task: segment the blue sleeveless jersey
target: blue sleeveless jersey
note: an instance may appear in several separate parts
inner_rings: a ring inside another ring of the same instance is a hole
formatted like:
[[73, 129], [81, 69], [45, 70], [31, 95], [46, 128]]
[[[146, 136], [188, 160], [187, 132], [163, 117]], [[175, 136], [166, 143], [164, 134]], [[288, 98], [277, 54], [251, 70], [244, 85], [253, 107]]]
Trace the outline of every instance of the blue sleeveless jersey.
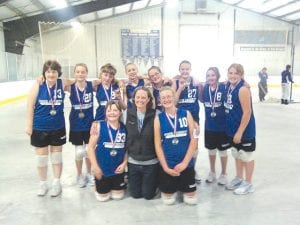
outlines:
[[[117, 138], [116, 139], [117, 131], [109, 126], [109, 128], [111, 131], [113, 140], [116, 140], [116, 143], [114, 147], [113, 146], [110, 139], [107, 127], [108, 122], [104, 121], [100, 121], [100, 134], [96, 149], [96, 157], [98, 164], [100, 167], [105, 177], [108, 177], [116, 175], [115, 171], [118, 166], [123, 162], [125, 154], [126, 129], [124, 124], [120, 122], [120, 130]], [[116, 152], [116, 155], [111, 155], [113, 148]]]
[[[98, 102], [98, 106], [96, 110], [95, 120], [104, 120], [105, 118], [105, 107], [108, 101], [105, 93], [104, 88], [102, 84], [97, 85], [96, 98]], [[113, 84], [110, 89], [106, 89], [108, 96], [109, 100], [114, 100], [115, 98], [115, 91], [119, 91], [119, 87], [117, 84]]]
[[[160, 131], [163, 151], [169, 168], [173, 168], [183, 160], [187, 152], [190, 141], [190, 137], [188, 124], [187, 117], [187, 111], [182, 109], [177, 109], [177, 122], [176, 137], [179, 141], [177, 145], [173, 145], [172, 141], [175, 137], [173, 128], [169, 122], [167, 116], [165, 112], [159, 114], [160, 127]], [[192, 159], [189, 163], [188, 167], [194, 167], [194, 160]], [[174, 125], [175, 118], [170, 118]]]
[[127, 101], [127, 106], [128, 108], [132, 108], [133, 106], [133, 101], [132, 97], [135, 90], [137, 88], [141, 86], [144, 86], [145, 84], [143, 79], [139, 79], [137, 86], [134, 86], [130, 83], [129, 82], [126, 86], [126, 94], [128, 102]]
[[[153, 96], [155, 100], [155, 109], [161, 111], [163, 111], [163, 107], [160, 101], [160, 97], [159, 95], [160, 89], [158, 89], [153, 86]], [[167, 83], [163, 85], [164, 87], [167, 86], [171, 86], [171, 84], [169, 83]]]
[[[213, 91], [211, 91], [211, 99], [210, 101], [209, 90], [209, 84], [204, 85], [204, 91], [203, 95], [205, 111], [205, 130], [218, 132], [225, 131], [225, 111], [224, 107], [225, 91], [225, 85], [221, 83], [218, 83], [218, 90], [216, 94], [216, 89]], [[214, 107], [215, 117], [211, 116], [213, 111], [212, 108], [212, 104], [214, 101], [215, 98], [215, 105]]]
[[[241, 121], [242, 115], [243, 114], [241, 104], [239, 100], [239, 92], [240, 88], [244, 85], [244, 80], [241, 80], [233, 90], [230, 94], [230, 91], [232, 91], [228, 89], [230, 88], [230, 83], [227, 84], [225, 89], [226, 93], [224, 104], [225, 108], [226, 122], [226, 134], [231, 137], [235, 137], [234, 136], [237, 131]], [[242, 140], [247, 140], [255, 138], [255, 120], [252, 107], [252, 102], [251, 104], [251, 108], [252, 110], [250, 120], [242, 136]]]
[[[194, 120], [195, 121], [198, 123], [199, 123], [199, 114], [200, 108], [198, 99], [199, 97], [199, 93], [198, 86], [193, 83], [193, 78], [188, 86], [186, 87], [185, 88], [181, 93], [178, 100], [177, 107], [180, 108], [187, 110], [191, 113]], [[178, 88], [179, 84], [179, 80], [176, 80], [176, 91]]]
[[[70, 96], [70, 101], [72, 106], [71, 111], [69, 116], [70, 124], [70, 130], [73, 131], [86, 131], [90, 130], [91, 124], [93, 120], [93, 89], [92, 82], [88, 81], [86, 81], [86, 86], [85, 91], [82, 91], [78, 90], [79, 97], [80, 101], [78, 100], [75, 83], [71, 85]], [[79, 118], [80, 108], [84, 114], [84, 118]]]
[[[33, 129], [46, 131], [57, 130], [65, 127], [64, 108], [64, 100], [65, 94], [63, 89], [62, 80], [58, 78], [57, 82], [56, 99], [54, 108], [56, 111], [56, 115], [53, 116], [49, 114], [52, 109], [51, 99], [48, 92], [46, 82], [39, 86], [38, 94], [35, 106], [33, 120]], [[56, 85], [54, 85], [50, 88], [50, 92], [53, 100], [55, 93]]]

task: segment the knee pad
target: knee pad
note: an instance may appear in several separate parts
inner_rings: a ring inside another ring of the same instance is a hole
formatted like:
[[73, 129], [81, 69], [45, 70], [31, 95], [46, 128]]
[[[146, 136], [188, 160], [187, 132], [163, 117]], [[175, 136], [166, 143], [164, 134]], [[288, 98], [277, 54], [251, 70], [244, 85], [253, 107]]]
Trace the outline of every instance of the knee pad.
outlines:
[[219, 156], [222, 157], [227, 157], [227, 150], [222, 150], [221, 152], [219, 149], [218, 153], [219, 151]]
[[243, 150], [240, 150], [240, 159], [244, 162], [249, 162], [253, 160], [253, 152], [247, 152]]
[[80, 161], [87, 156], [87, 152], [85, 146], [83, 145], [79, 145], [81, 146], [75, 146], [75, 159], [76, 161]]
[[95, 192], [95, 196], [98, 201], [103, 202], [108, 201], [110, 198], [110, 193], [104, 194], [100, 194], [97, 192]]
[[62, 152], [51, 152], [50, 155], [52, 164], [61, 164], [62, 162]]
[[120, 192], [116, 192], [112, 191], [111, 198], [112, 196], [112, 199], [116, 200], [120, 200], [124, 198], [124, 191]]
[[212, 149], [208, 149], [208, 152], [209, 156], [215, 156], [217, 154], [217, 150], [215, 149], [210, 150]]
[[183, 200], [186, 204], [191, 205], [196, 205], [197, 203], [197, 196], [196, 194], [192, 196], [191, 196], [184, 194], [183, 196]]
[[177, 194], [175, 193], [169, 196], [166, 195], [162, 193], [161, 197], [164, 204], [169, 205], [173, 205], [175, 203]]
[[48, 164], [48, 155], [36, 155], [37, 161], [37, 166], [40, 167], [46, 167]]
[[233, 157], [233, 158], [238, 159], [239, 159], [239, 151], [235, 148], [231, 148], [231, 153]]

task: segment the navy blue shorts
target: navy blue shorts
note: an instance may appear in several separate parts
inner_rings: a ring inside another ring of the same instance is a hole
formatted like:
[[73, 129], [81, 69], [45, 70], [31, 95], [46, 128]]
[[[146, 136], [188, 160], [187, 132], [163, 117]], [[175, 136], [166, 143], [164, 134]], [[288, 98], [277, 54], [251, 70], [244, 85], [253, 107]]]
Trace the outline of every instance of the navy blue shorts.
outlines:
[[228, 137], [225, 132], [221, 132], [211, 131], [205, 130], [205, 147], [210, 150], [219, 149], [217, 150], [223, 151], [231, 147], [231, 141]]
[[123, 174], [119, 174], [109, 177], [102, 176], [102, 177], [99, 181], [95, 176], [95, 179], [96, 191], [101, 194], [105, 194], [110, 192], [112, 190], [122, 190], [126, 189], [126, 184], [124, 180], [124, 177], [125, 173], [121, 173]]
[[70, 129], [69, 136], [69, 142], [70, 142], [74, 145], [79, 145], [88, 144], [89, 142], [90, 135], [90, 131], [89, 130], [87, 131], [71, 131]]

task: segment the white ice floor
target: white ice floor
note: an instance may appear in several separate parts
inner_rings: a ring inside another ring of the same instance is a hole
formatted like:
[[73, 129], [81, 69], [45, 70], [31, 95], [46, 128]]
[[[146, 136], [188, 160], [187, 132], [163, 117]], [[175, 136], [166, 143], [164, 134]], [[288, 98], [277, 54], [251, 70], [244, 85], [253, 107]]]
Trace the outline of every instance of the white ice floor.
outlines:
[[[261, 103], [257, 102], [256, 91], [254, 87], [253, 92], [254, 106], [257, 128], [257, 150], [255, 154], [256, 162], [254, 177], [255, 192], [246, 196], [237, 196], [221, 187], [215, 184], [207, 184], [203, 182], [198, 187], [198, 206], [188, 206], [182, 203], [171, 206], [163, 206], [160, 199], [155, 199], [150, 201], [133, 199], [127, 196], [124, 200], [100, 203], [95, 200], [92, 188], [85, 188], [81, 189], [75, 186], [75, 169], [72, 145], [68, 144], [64, 145], [64, 169], [62, 178], [63, 192], [60, 197], [52, 198], [48, 195], [42, 198], [36, 196], [37, 181], [36, 165], [33, 148], [29, 145], [29, 137], [25, 135], [25, 101], [14, 103], [0, 107], [0, 225], [7, 225], [95, 225], [109, 224], [114, 225], [157, 225], [190, 225], [194, 224], [209, 225], [295, 225], [300, 224], [300, 181], [299, 177], [300, 167], [300, 104], [281, 105], [272, 101]], [[197, 169], [202, 178], [206, 177], [209, 168], [207, 153], [202, 147], [198, 156]], [[234, 160], [229, 156], [228, 169], [228, 175], [230, 179], [234, 176]], [[300, 100], [299, 88], [294, 92], [295, 100]], [[278, 89], [269, 91], [270, 93], [278, 93]], [[199, 143], [203, 147], [203, 135]], [[51, 179], [52, 171], [48, 170]]]

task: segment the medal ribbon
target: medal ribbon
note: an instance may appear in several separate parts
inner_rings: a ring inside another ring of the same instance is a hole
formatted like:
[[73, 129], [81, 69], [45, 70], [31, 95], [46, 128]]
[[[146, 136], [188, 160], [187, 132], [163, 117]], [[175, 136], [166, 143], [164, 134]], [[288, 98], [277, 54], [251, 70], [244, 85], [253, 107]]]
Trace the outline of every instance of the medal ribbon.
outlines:
[[173, 133], [176, 138], [177, 123], [177, 113], [176, 111], [174, 118], [174, 124], [172, 121], [169, 115], [168, 114], [167, 112], [166, 115], [169, 123], [173, 129]]
[[235, 85], [233, 87], [229, 86], [227, 93], [227, 98], [228, 100], [228, 96], [231, 95], [231, 94], [241, 81], [240, 81]]
[[210, 103], [212, 107], [212, 111], [214, 112], [215, 105], [216, 99], [217, 94], [219, 85], [217, 83], [217, 87], [216, 87], [213, 101], [212, 103], [211, 89], [210, 85], [209, 87], [209, 93]]
[[107, 91], [103, 84], [101, 84], [103, 89], [106, 96], [107, 101], [109, 101], [111, 96], [112, 96], [112, 85], [110, 85], [110, 98]]
[[84, 90], [82, 100], [82, 102], [79, 94], [79, 88], [76, 82], [75, 87], [77, 99], [80, 105], [80, 112], [82, 112], [83, 103], [83, 99], [86, 93], [86, 89], [87, 85], [86, 84]]
[[112, 132], [111, 132], [108, 121], [107, 123], [107, 126], [108, 132], [110, 139], [110, 140], [112, 144], [112, 150], [114, 148], [116, 144], [116, 140], [120, 131], [120, 125], [118, 128], [115, 138], [115, 140], [113, 140]]
[[57, 95], [56, 96], [57, 90], [57, 80], [55, 86], [54, 95], [52, 99], [52, 97], [48, 82], [47, 81], [46, 79], [46, 83], [47, 89], [50, 99], [52, 110], [54, 110], [55, 106], [56, 99]]

